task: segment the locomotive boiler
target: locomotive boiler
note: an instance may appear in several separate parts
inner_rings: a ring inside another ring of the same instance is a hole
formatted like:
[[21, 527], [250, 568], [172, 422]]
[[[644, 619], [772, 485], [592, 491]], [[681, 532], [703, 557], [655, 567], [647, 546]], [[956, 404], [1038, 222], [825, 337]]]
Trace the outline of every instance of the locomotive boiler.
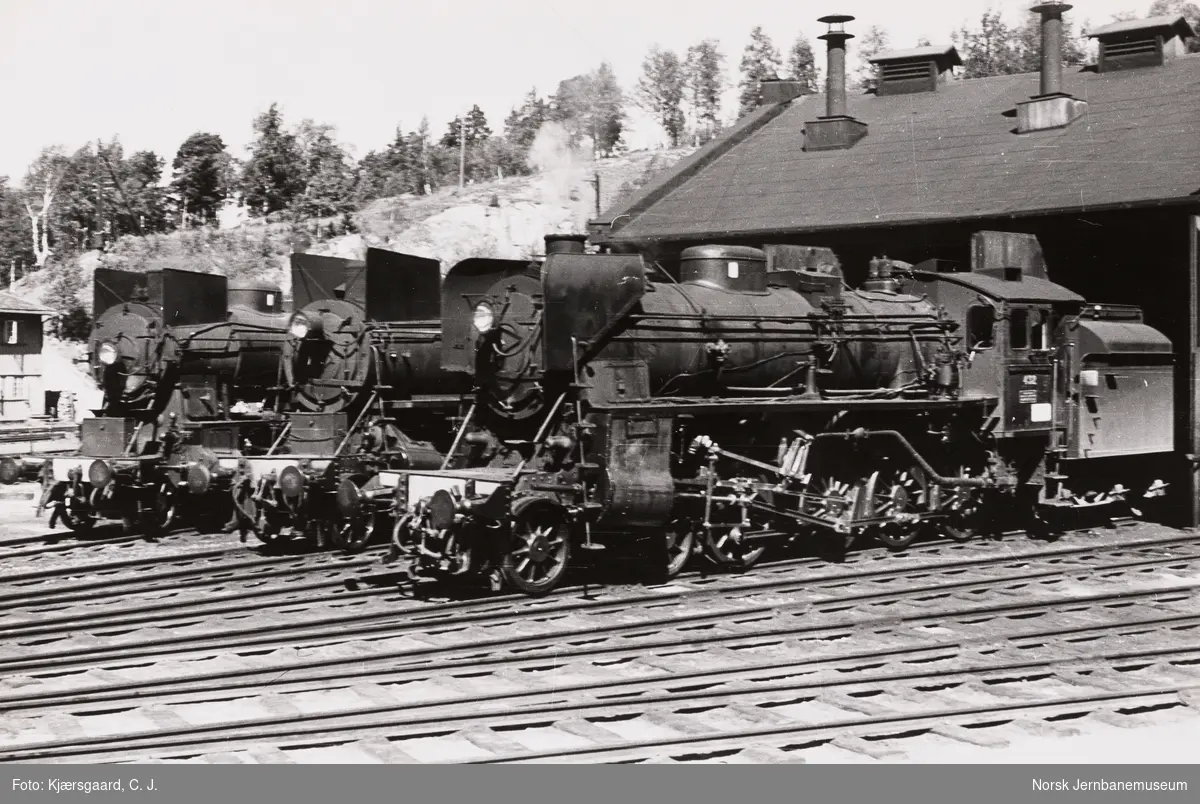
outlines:
[[180, 512], [181, 486], [190, 464], [266, 449], [275, 423], [271, 416], [248, 411], [248, 404], [265, 404], [279, 383], [279, 360], [288, 321], [279, 287], [265, 283], [230, 284], [224, 276], [170, 269], [142, 273], [103, 268], [96, 270], [94, 296], [96, 318], [90, 341], [91, 370], [104, 394], [101, 407], [82, 423], [79, 455], [49, 460], [44, 469], [44, 496], [38, 508], [53, 507], [52, 522], [60, 520], [73, 530], [87, 530], [104, 517], [121, 519], [129, 530], [138, 524], [148, 536], [164, 532]]
[[188, 479], [193, 494], [206, 494], [223, 476], [232, 489], [244, 537], [250, 530], [267, 543], [288, 535], [310, 535], [348, 549], [362, 549], [373, 534], [378, 516], [390, 507], [390, 492], [379, 476], [397, 468], [438, 468], [455, 429], [449, 422], [470, 385], [468, 377], [441, 371], [440, 264], [434, 260], [371, 248], [364, 262], [309, 255], [293, 255], [294, 313], [290, 319], [283, 359], [284, 390], [283, 405], [289, 424], [269, 453], [220, 467], [196, 466]]
[[[1141, 322], [1138, 312], [1094, 305], [1046, 279], [1040, 253], [1023, 235], [979, 233], [968, 272], [875, 259], [863, 286], [848, 288], [830, 251], [785, 246], [688, 248], [670, 273], [634, 254], [586, 254], [582, 243], [529, 269], [451, 270], [443, 286], [444, 367], [475, 375], [475, 403], [442, 470], [403, 472], [397, 482], [393, 560], [405, 560], [412, 574], [479, 575], [535, 595], [551, 590], [564, 578], [573, 548], [627, 550], [669, 577], [696, 551], [719, 564], [748, 568], [772, 541], [832, 535], [843, 544], [865, 535], [901, 549], [929, 526], [963, 540], [977, 532], [1005, 500], [1029, 501], [1029, 511], [1122, 500], [1128, 492], [1109, 472], [1091, 473], [1110, 485], [1084, 492], [1081, 485], [1101, 453], [1087, 449], [1086, 416], [1068, 410], [1071, 398], [1093, 397], [1090, 408], [1170, 402], [1169, 375], [1161, 371], [1164, 338]], [[1124, 428], [1113, 422], [1104, 435], [1123, 458], [1145, 458], [1169, 449], [1160, 428]], [[1154, 385], [1120, 382], [1115, 392], [1081, 365], [1105, 359], [1093, 350], [1108, 350]], [[993, 316], [992, 341], [974, 341], [985, 315]]]

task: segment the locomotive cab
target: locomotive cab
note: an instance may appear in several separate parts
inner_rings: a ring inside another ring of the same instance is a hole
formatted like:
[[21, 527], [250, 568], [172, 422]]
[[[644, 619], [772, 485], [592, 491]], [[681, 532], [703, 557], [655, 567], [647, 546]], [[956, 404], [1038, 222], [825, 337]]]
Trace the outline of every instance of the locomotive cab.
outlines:
[[960, 323], [962, 336], [959, 346], [967, 357], [960, 368], [961, 392], [967, 395], [992, 396], [997, 400], [984, 429], [997, 437], [1044, 436], [1056, 427], [1055, 414], [1056, 330], [1063, 318], [1077, 313], [1084, 302], [1083, 297], [1046, 279], [1040, 256], [1021, 265], [1004, 264], [1016, 261], [999, 255], [996, 266], [985, 261], [991, 256], [985, 252], [970, 271], [956, 271], [952, 265], [934, 259], [914, 266], [915, 292], [925, 293]]

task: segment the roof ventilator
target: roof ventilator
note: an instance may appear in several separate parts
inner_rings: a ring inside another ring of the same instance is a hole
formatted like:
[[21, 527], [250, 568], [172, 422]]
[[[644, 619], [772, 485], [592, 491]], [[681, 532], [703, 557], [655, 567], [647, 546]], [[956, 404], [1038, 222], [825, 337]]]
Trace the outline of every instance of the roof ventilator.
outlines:
[[1119, 22], [1093, 29], [1088, 36], [1099, 40], [1097, 71], [1101, 73], [1119, 70], [1162, 65], [1168, 60], [1186, 52], [1185, 39], [1196, 35], [1191, 26], [1182, 15], [1165, 15], [1144, 19]]
[[1039, 5], [1033, 6], [1030, 10], [1041, 15], [1041, 56], [1040, 93], [1029, 100], [1017, 104], [1018, 132], [1024, 133], [1065, 127], [1084, 114], [1088, 103], [1062, 91], [1063, 58], [1062, 51], [1063, 13], [1073, 7], [1068, 3], [1046, 2]]
[[942, 73], [964, 63], [954, 46], [927, 46], [906, 50], [889, 51], [878, 55], [869, 61], [877, 67], [878, 75], [876, 94], [881, 96], [888, 95], [935, 91]]
[[826, 114], [814, 121], [806, 122], [804, 151], [819, 151], [848, 149], [868, 134], [868, 125], [847, 115], [845, 61], [847, 40], [854, 37], [844, 31], [843, 24], [855, 18], [848, 15], [828, 15], [818, 20], [829, 25], [828, 33], [819, 37], [827, 42]]
[[803, 81], [798, 80], [773, 78], [760, 81], [760, 96], [759, 105], [764, 106], [788, 102], [796, 98], [810, 93], [809, 89]]

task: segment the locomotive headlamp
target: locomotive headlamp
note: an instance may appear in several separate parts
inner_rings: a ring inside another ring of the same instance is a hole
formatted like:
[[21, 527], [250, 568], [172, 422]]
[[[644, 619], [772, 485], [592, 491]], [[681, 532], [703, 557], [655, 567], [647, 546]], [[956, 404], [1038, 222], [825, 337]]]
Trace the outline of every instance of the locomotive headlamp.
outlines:
[[473, 324], [475, 328], [480, 334], [484, 334], [491, 330], [495, 322], [495, 316], [491, 305], [485, 302], [481, 302], [475, 308], [473, 314]]
[[298, 498], [303, 490], [304, 486], [304, 478], [300, 470], [293, 466], [287, 466], [281, 472], [279, 478], [279, 486], [284, 496], [290, 499]]
[[297, 339], [303, 339], [307, 337], [311, 328], [308, 319], [302, 314], [297, 314], [292, 317], [289, 326], [290, 334]]
[[88, 471], [88, 480], [91, 485], [96, 488], [104, 488], [112, 480], [113, 474], [112, 468], [109, 464], [102, 460], [97, 459], [90, 464]]
[[98, 360], [105, 365], [111, 365], [115, 363], [118, 357], [118, 351], [113, 343], [105, 342], [99, 346], [97, 353]]

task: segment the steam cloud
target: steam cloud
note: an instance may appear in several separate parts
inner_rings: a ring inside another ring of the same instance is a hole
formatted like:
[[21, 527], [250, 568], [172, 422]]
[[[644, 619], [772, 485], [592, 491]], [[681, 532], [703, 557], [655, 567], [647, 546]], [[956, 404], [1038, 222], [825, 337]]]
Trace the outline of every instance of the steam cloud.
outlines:
[[538, 190], [542, 204], [564, 207], [570, 210], [572, 231], [579, 234], [585, 231], [587, 221], [593, 212], [594, 196], [588, 191], [587, 178], [587, 168], [592, 163], [590, 143], [586, 140], [578, 146], [572, 146], [570, 135], [563, 126], [554, 122], [548, 122], [541, 126], [530, 148], [528, 161], [539, 175]]

